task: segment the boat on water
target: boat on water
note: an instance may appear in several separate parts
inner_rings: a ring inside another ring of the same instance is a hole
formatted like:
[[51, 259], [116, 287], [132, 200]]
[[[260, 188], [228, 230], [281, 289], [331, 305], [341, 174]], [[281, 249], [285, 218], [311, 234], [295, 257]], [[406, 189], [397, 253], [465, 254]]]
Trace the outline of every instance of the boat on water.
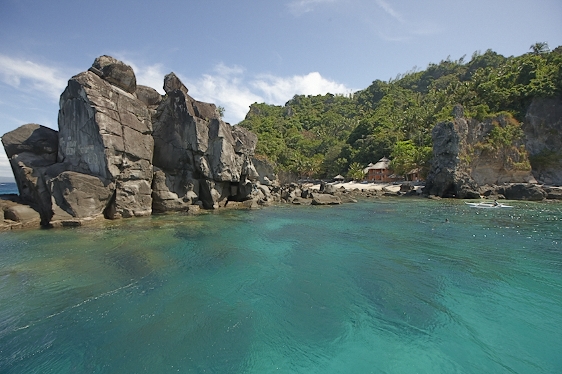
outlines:
[[477, 208], [489, 208], [493, 209], [500, 208], [513, 208], [513, 206], [495, 202], [493, 203], [482, 203], [484, 202], [478, 203], [474, 203], [466, 202], [464, 203], [470, 206], [470, 207]]

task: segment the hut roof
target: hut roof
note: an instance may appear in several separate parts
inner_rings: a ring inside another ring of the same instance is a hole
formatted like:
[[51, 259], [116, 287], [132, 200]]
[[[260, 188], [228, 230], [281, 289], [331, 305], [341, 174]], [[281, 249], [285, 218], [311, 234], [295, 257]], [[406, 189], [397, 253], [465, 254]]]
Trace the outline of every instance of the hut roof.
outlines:
[[388, 169], [390, 165], [390, 161], [388, 158], [384, 157], [383, 157], [375, 164], [374, 165], [370, 164], [365, 170], [367, 171], [370, 169]]

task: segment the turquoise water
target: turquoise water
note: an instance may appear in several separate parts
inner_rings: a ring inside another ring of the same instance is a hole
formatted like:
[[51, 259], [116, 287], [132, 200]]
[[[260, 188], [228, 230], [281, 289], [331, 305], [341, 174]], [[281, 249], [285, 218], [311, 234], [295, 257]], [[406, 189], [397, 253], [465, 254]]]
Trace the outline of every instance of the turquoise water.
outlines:
[[195, 217], [174, 215], [103, 223], [93, 228], [0, 232], [0, 373], [475, 373], [556, 373], [562, 369], [562, 204], [514, 203], [514, 209], [473, 209], [458, 201], [386, 199], [334, 207], [275, 207], [259, 210], [218, 212]]

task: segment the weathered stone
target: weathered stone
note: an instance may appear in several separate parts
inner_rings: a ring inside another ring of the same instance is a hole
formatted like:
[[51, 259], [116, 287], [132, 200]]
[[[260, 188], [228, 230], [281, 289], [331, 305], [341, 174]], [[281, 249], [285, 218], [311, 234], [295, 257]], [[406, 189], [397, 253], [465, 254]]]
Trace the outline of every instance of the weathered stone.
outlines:
[[72, 78], [61, 96], [59, 116], [59, 144], [58, 161], [67, 165], [67, 170], [94, 176], [114, 184], [115, 188], [112, 205], [108, 217], [115, 218], [145, 215], [151, 211], [152, 201], [150, 188], [153, 176], [152, 165], [154, 142], [152, 135], [152, 126], [150, 113], [145, 103], [129, 93], [132, 86], [126, 92], [113, 86], [114, 80], [106, 78], [120, 72], [127, 76], [127, 65], [118, 64], [102, 55], [93, 66], [106, 66], [107, 74], [103, 75], [104, 79], [90, 71], [79, 74]]
[[506, 199], [511, 200], [518, 200], [541, 201], [547, 197], [547, 193], [539, 186], [535, 184], [510, 184], [510, 185], [498, 187], [497, 192], [505, 196]]
[[562, 96], [558, 96], [547, 98], [540, 97], [534, 98], [529, 107], [522, 127], [525, 133], [525, 147], [529, 151], [533, 174], [538, 181], [547, 184], [562, 185]]
[[113, 193], [114, 186], [102, 180], [98, 177], [69, 171], [66, 171], [49, 180], [49, 186], [51, 191], [54, 220], [66, 219], [70, 217], [79, 218], [95, 217], [103, 215], [106, 208]]
[[6, 219], [17, 222], [23, 222], [28, 223], [33, 222], [39, 225], [41, 219], [39, 212], [38, 212], [29, 206], [25, 205], [19, 205], [19, 204], [7, 208], [4, 212], [4, 219]]
[[444, 197], [473, 198], [479, 198], [478, 190], [480, 185], [490, 184], [528, 182], [534, 182], [528, 163], [527, 154], [519, 140], [514, 140], [514, 144], [498, 146], [490, 145], [488, 137], [493, 129], [497, 126], [504, 127], [509, 125], [510, 118], [502, 116], [480, 122], [462, 117], [463, 113], [462, 107], [456, 106], [454, 110], [455, 120], [437, 124], [432, 131], [433, 145], [433, 158], [424, 193]]
[[[154, 154], [153, 163], [165, 175], [168, 182], [165, 189], [156, 189], [162, 192], [162, 196], [158, 196], [159, 191], [154, 195], [160, 204], [182, 207], [184, 203], [180, 201], [186, 192], [184, 186], [171, 183], [168, 175], [175, 176], [189, 175], [198, 182], [200, 192], [196, 192], [204, 207], [208, 209], [223, 206], [227, 199], [240, 201], [250, 198], [250, 194], [244, 186], [247, 180], [256, 180], [258, 176], [251, 160], [256, 144], [256, 136], [244, 129], [233, 128], [220, 119], [214, 105], [196, 101], [187, 94], [187, 89], [175, 74], [171, 73], [165, 77], [164, 88], [168, 95], [160, 105], [153, 119]], [[175, 204], [171, 200], [175, 195], [178, 200]], [[236, 192], [230, 187], [237, 186]]]
[[96, 58], [90, 70], [105, 80], [129, 93], [134, 93], [136, 90], [136, 78], [133, 69], [128, 65], [110, 56], [105, 55]]
[[3, 145], [8, 158], [10, 158], [17, 154], [27, 152], [39, 157], [44, 161], [44, 165], [55, 163], [57, 158], [58, 142], [58, 136], [57, 131], [51, 129], [37, 124], [26, 124], [18, 128], [3, 135], [2, 140]]
[[316, 193], [312, 193], [312, 205], [336, 205], [341, 204], [341, 200], [340, 197], [329, 194]]
[[153, 88], [147, 86], [141, 85], [137, 85], [135, 94], [137, 98], [147, 106], [151, 107], [156, 106], [160, 104], [162, 100], [162, 96]]

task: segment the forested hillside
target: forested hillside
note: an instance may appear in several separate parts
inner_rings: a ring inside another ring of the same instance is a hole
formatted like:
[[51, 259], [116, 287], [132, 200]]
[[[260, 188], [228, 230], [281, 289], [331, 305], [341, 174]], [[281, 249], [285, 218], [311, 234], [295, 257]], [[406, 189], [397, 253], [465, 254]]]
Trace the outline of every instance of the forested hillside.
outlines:
[[[562, 93], [562, 46], [550, 52], [546, 43], [537, 43], [531, 47], [531, 52], [517, 57], [505, 57], [489, 49], [484, 53], [475, 52], [468, 62], [464, 57], [454, 61], [448, 58], [421, 71], [412, 70], [389, 81], [376, 80], [367, 88], [347, 97], [341, 95], [295, 96], [283, 106], [254, 103], [240, 125], [256, 133], [259, 139], [256, 152], [258, 156], [274, 162], [279, 170], [291, 171], [302, 177], [327, 177], [342, 174], [352, 177], [359, 176], [364, 166], [385, 156], [392, 158], [395, 170], [400, 173], [416, 167], [427, 169], [432, 147], [431, 130], [437, 123], [451, 118], [453, 105], [463, 104], [466, 116], [481, 120], [501, 114], [510, 116], [516, 127], [523, 120], [526, 109], [533, 98], [538, 96], [549, 97]], [[522, 133], [511, 129], [509, 136]]]

